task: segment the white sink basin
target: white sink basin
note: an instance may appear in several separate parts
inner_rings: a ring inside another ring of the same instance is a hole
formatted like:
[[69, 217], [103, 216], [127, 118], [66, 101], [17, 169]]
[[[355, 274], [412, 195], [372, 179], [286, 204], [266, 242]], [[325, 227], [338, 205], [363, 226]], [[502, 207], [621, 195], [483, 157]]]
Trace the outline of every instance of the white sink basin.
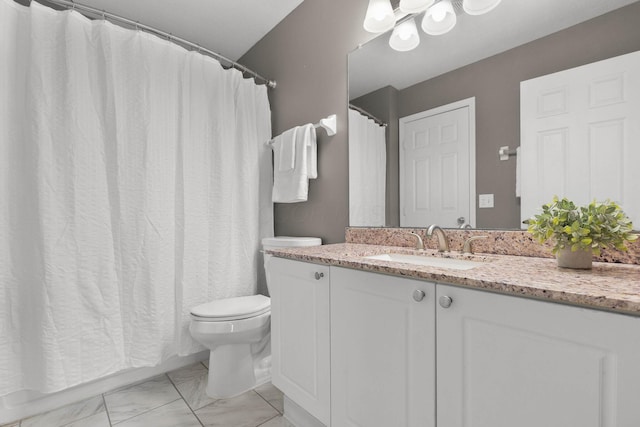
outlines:
[[390, 262], [398, 262], [416, 265], [434, 267], [446, 268], [458, 270], [469, 270], [481, 265], [483, 263], [479, 261], [435, 257], [393, 253], [388, 253], [363, 257], [366, 259], [387, 261]]

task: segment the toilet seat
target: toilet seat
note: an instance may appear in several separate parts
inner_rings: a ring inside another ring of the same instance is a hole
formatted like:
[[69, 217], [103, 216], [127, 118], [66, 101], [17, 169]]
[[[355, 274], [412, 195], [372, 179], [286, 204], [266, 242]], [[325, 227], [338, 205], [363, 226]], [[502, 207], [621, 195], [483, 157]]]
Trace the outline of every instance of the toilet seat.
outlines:
[[191, 313], [193, 318], [200, 321], [219, 322], [247, 319], [261, 315], [270, 311], [270, 298], [263, 295], [248, 296], [229, 298], [209, 302], [192, 308]]

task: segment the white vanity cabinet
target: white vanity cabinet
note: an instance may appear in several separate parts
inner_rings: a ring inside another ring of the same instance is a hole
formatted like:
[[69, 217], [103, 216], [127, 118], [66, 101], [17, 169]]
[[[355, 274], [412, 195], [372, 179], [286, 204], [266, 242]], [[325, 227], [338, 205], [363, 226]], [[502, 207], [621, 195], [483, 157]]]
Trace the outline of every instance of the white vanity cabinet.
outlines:
[[404, 427], [435, 427], [435, 288], [433, 283], [336, 267], [331, 267], [331, 425], [335, 427]]
[[329, 316], [330, 267], [280, 258], [272, 258], [268, 261], [271, 302], [272, 383], [282, 391], [287, 397], [327, 426], [330, 420], [330, 322]]
[[445, 285], [437, 285], [437, 404], [438, 426], [447, 427], [477, 426], [482, 427], [623, 427], [640, 426], [640, 318]]
[[[640, 426], [640, 317], [626, 315], [364, 271], [274, 258], [271, 269], [273, 382], [290, 399], [328, 427], [635, 427]], [[308, 427], [308, 422], [300, 421], [296, 425]]]

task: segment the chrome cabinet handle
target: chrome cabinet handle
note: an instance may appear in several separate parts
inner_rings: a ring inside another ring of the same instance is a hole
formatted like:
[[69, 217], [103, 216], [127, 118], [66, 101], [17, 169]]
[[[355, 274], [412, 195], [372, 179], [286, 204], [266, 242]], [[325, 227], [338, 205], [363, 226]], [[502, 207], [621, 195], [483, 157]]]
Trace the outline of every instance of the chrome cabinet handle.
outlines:
[[424, 291], [420, 290], [414, 290], [413, 295], [413, 299], [417, 302], [419, 302], [423, 300], [426, 295]]
[[441, 296], [439, 299], [439, 303], [441, 307], [445, 308], [449, 308], [452, 304], [453, 303], [453, 299], [451, 297], [447, 296]]
[[324, 273], [320, 272], [315, 272], [315, 279], [318, 280], [319, 280], [324, 277]]

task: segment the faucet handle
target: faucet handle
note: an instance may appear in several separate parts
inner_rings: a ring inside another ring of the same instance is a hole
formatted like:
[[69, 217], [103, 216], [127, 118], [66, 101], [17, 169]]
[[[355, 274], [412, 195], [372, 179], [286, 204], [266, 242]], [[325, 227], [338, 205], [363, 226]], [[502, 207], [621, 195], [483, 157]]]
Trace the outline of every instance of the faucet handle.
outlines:
[[463, 251], [461, 252], [466, 253], [473, 254], [472, 243], [473, 241], [486, 238], [489, 236], [472, 236], [465, 241], [463, 247]]
[[423, 241], [420, 235], [417, 234], [412, 232], [413, 233], [408, 233], [411, 235], [415, 237], [416, 237], [416, 249], [420, 250], [424, 250], [425, 249]]

